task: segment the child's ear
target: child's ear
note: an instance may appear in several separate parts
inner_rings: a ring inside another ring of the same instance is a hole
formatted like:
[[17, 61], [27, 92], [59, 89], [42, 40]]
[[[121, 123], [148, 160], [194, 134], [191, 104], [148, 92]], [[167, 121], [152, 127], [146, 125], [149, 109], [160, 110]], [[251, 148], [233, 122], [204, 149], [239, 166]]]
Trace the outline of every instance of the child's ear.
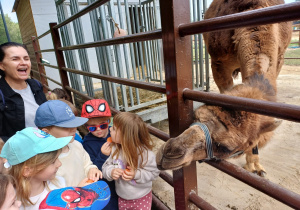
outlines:
[[41, 130], [49, 134], [50, 134], [50, 129], [46, 128], [42, 128]]
[[32, 168], [27, 166], [25, 166], [23, 170], [23, 171], [22, 175], [27, 178], [30, 177], [30, 176], [32, 172]]

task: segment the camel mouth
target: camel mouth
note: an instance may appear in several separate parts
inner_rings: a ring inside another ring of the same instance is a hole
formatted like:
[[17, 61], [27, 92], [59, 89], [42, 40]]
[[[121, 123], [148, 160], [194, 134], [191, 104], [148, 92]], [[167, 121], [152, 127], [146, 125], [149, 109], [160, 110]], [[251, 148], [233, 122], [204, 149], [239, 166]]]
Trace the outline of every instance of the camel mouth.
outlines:
[[164, 144], [157, 153], [156, 156], [156, 160], [158, 169], [161, 170], [176, 170], [188, 165], [192, 162], [191, 161], [187, 161], [183, 158], [186, 156], [186, 152], [182, 153], [178, 155], [171, 155], [167, 153], [169, 152], [165, 152], [166, 144]]

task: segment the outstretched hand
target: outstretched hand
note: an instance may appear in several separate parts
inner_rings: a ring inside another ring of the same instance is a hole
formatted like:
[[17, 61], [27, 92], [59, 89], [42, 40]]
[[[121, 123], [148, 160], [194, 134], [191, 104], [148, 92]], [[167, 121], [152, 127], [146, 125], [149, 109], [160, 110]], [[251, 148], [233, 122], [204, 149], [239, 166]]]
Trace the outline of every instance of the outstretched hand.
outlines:
[[106, 142], [105, 142], [101, 148], [101, 151], [104, 155], [109, 156], [112, 150], [111, 146], [109, 145], [112, 143]]
[[98, 181], [100, 177], [102, 180], [102, 172], [97, 168], [91, 168], [88, 173], [87, 177], [89, 178], [87, 179], [90, 179], [94, 181]]

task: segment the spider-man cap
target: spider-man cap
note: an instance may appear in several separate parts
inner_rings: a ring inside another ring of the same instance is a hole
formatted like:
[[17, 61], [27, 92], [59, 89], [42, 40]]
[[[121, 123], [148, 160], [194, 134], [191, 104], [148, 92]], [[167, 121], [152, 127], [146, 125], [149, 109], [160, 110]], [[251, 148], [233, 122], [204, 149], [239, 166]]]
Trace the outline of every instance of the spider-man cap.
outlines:
[[81, 117], [89, 118], [102, 117], [111, 117], [111, 112], [108, 104], [106, 100], [102, 99], [94, 99], [87, 101], [83, 104], [82, 108]]

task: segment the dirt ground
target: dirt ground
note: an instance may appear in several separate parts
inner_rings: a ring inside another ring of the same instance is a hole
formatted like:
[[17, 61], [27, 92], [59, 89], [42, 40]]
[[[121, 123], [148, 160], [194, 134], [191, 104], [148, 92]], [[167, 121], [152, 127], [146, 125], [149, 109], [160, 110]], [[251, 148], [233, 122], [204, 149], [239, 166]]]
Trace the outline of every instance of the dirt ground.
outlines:
[[[200, 164], [197, 163], [198, 189], [198, 195], [218, 209], [240, 209], [253, 210], [262, 209], [266, 210], [270, 209], [286, 210], [291, 208], [237, 180], [204, 163]], [[300, 123], [297, 123], [284, 120], [282, 124], [277, 128], [273, 137], [269, 143], [264, 148], [260, 149], [260, 160], [267, 172], [266, 179], [267, 179], [290, 190], [300, 194]], [[300, 105], [300, 91], [299, 87], [300, 81], [300, 66], [288, 66], [284, 65], [277, 80], [278, 88], [278, 102], [297, 105]], [[156, 195], [165, 202], [171, 209], [175, 209], [174, 200], [174, 190], [160, 178], [153, 183], [153, 190]], [[168, 121], [163, 121], [152, 125], [168, 133]], [[237, 159], [227, 160], [241, 167], [245, 164], [245, 155]], [[218, 91], [212, 79], [212, 86], [211, 89], [213, 93]], [[158, 148], [163, 143], [160, 139], [155, 141]]]

